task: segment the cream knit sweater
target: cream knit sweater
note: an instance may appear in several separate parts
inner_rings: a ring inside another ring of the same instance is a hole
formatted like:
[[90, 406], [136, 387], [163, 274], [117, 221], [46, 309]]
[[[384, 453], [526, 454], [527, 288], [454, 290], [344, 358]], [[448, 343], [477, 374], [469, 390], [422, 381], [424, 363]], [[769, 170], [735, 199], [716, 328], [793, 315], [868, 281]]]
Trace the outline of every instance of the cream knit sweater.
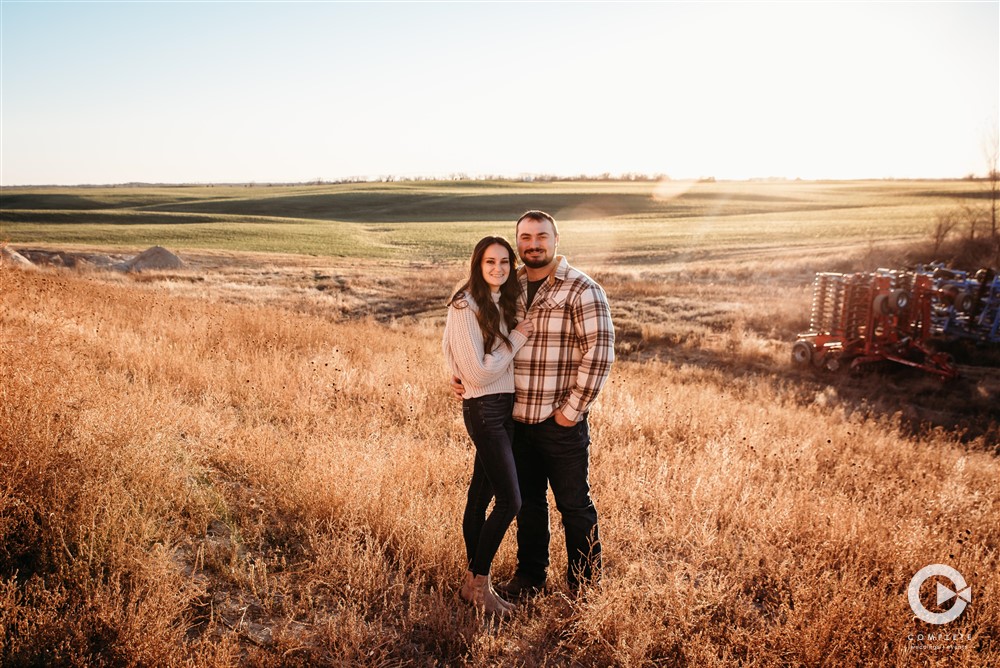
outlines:
[[[464, 398], [468, 399], [491, 394], [514, 392], [513, 368], [513, 356], [527, 342], [527, 337], [519, 331], [509, 332], [501, 317], [501, 330], [511, 341], [513, 349], [509, 349], [499, 338], [494, 345], [494, 350], [489, 354], [485, 354], [483, 336], [476, 317], [479, 307], [467, 293], [464, 302], [460, 298], [459, 303], [468, 303], [467, 307], [459, 308], [454, 304], [449, 306], [446, 324], [442, 342], [443, 352], [450, 371], [461, 379], [465, 388]], [[493, 301], [487, 308], [498, 308], [497, 304], [500, 294], [492, 293]]]

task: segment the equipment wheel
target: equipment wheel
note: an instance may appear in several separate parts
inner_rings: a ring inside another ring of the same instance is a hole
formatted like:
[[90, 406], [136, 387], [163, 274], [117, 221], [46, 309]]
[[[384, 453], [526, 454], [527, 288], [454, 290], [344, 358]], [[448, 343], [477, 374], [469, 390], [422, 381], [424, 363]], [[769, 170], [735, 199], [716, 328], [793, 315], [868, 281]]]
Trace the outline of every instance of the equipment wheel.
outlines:
[[813, 355], [813, 345], [807, 341], [801, 340], [793, 344], [792, 353], [792, 359], [793, 363], [800, 366], [804, 366], [811, 363]]
[[891, 311], [895, 313], [898, 313], [907, 309], [911, 300], [910, 294], [906, 290], [900, 289], [892, 291], [888, 297], [888, 306]]
[[872, 307], [874, 314], [884, 316], [890, 314], [888, 299], [888, 295], [883, 294], [879, 294], [874, 299]]
[[973, 308], [975, 300], [973, 295], [969, 291], [961, 290], [956, 294], [954, 302], [956, 310], [965, 313], [970, 312]]

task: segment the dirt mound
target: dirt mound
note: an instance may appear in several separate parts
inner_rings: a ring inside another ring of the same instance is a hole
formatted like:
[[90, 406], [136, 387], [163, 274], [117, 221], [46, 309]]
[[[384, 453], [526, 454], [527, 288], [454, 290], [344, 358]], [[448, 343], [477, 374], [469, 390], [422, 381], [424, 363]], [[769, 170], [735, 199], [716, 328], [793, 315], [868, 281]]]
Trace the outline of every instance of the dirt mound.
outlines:
[[162, 247], [158, 246], [154, 246], [141, 253], [125, 263], [123, 268], [127, 271], [140, 272], [146, 270], [177, 269], [184, 267], [184, 263], [177, 255]]
[[35, 265], [29, 260], [16, 251], [3, 245], [0, 249], [0, 265], [7, 266], [11, 266], [19, 268], [35, 268]]

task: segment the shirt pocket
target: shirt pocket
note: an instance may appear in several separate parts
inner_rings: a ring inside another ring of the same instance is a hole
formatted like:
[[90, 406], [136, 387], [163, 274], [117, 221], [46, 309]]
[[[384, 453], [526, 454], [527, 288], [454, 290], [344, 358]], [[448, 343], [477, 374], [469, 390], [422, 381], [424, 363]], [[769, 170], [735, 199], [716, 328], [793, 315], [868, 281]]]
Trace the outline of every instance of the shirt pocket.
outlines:
[[544, 298], [537, 300], [535, 304], [533, 304], [533, 310], [535, 309], [549, 311], [563, 309], [568, 295], [564, 292], [557, 292], [554, 294], [547, 294]]

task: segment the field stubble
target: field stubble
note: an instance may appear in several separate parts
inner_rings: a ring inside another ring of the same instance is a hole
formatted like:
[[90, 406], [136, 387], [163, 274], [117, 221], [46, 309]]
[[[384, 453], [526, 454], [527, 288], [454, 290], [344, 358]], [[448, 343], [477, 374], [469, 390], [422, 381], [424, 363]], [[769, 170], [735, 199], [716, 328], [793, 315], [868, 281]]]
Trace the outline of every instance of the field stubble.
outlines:
[[[570, 602], [559, 586], [497, 630], [484, 626], [454, 598], [461, 571], [460, 520], [472, 453], [439, 356], [439, 336], [447, 290], [464, 271], [459, 265], [355, 262], [203, 251], [184, 254], [188, 270], [135, 275], [2, 269], [0, 357], [3, 479], [0, 500], [0, 654], [5, 664], [120, 665], [679, 665], [985, 665], [997, 661], [1000, 612], [996, 374], [971, 372], [958, 391], [912, 375], [817, 380], [788, 368], [789, 338], [805, 327], [809, 264], [794, 250], [734, 265], [724, 253], [670, 266], [587, 266], [608, 290], [618, 330], [620, 359], [593, 415], [592, 483], [601, 516], [607, 571], [601, 586]], [[913, 638], [941, 630], [916, 620], [906, 603], [906, 585], [919, 567], [938, 562], [954, 565], [974, 586], [974, 602], [951, 631], [968, 635], [957, 649], [928, 650]], [[494, 564], [498, 579], [513, 571], [512, 534]], [[553, 580], [566, 566], [560, 530], [553, 531]], [[839, 261], [864, 261], [865, 248], [855, 247]]]

